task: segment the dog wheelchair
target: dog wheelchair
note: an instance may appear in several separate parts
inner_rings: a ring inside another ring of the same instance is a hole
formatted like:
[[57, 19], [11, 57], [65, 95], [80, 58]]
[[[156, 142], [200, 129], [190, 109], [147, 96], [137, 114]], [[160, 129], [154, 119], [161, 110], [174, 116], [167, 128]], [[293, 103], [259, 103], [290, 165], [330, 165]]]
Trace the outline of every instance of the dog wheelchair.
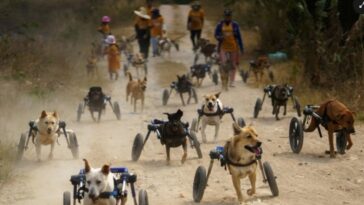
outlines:
[[[137, 180], [137, 175], [130, 173], [126, 167], [113, 167], [109, 170], [118, 177], [114, 181], [115, 187], [114, 191], [110, 193], [100, 193], [100, 199], [104, 195], [107, 199], [111, 196], [115, 197], [116, 201], [117, 201], [116, 205], [120, 202], [126, 201], [128, 194], [127, 185], [130, 185], [131, 193], [133, 199], [134, 205], [147, 205], [149, 204], [148, 200], [148, 196], [146, 191], [142, 189], [139, 191], [138, 198], [138, 202], [136, 198], [136, 193], [135, 184]], [[88, 191], [86, 187], [86, 181], [85, 172], [82, 168], [79, 173], [79, 174], [71, 176], [70, 181], [73, 186], [72, 197], [71, 196], [71, 192], [67, 191], [63, 192], [63, 205], [75, 205], [79, 202], [81, 205], [81, 200], [83, 199], [86, 192]], [[123, 203], [120, 205], [124, 205]]]
[[[163, 140], [166, 136], [164, 136], [163, 127], [168, 121], [158, 120], [159, 119], [155, 119], [150, 122], [147, 127], [148, 131], [146, 137], [144, 138], [139, 132], [136, 136], [133, 143], [132, 152], [132, 160], [137, 162], [140, 157], [142, 151], [151, 133], [154, 132], [156, 133], [157, 137], [161, 142], [162, 145], [163, 143], [164, 145]], [[200, 147], [200, 143], [197, 138], [195, 133], [192, 131], [188, 130], [189, 125], [190, 124], [181, 122], [184, 130], [183, 134], [187, 137], [188, 137], [191, 147], [196, 149], [197, 154], [198, 158], [202, 158], [202, 152]]]
[[79, 104], [77, 111], [77, 119], [78, 123], [81, 119], [81, 116], [84, 112], [86, 107], [88, 107], [90, 111], [93, 120], [96, 121], [95, 116], [94, 118], [93, 112], [98, 112], [98, 116], [97, 121], [99, 122], [101, 118], [101, 113], [105, 112], [106, 104], [109, 103], [109, 104], [112, 109], [112, 110], [116, 116], [117, 120], [120, 120], [121, 116], [121, 113], [119, 103], [116, 101], [112, 104], [110, 96], [106, 96], [103, 92], [101, 87], [96, 86], [94, 87], [90, 87], [89, 91], [87, 95], [84, 99], [84, 102]]
[[[215, 161], [216, 160], [220, 161], [221, 166], [226, 168], [227, 164], [229, 163], [227, 159], [224, 155], [224, 146], [217, 146], [215, 149], [211, 150], [209, 155], [211, 160], [208, 168], [207, 175], [206, 170], [204, 166], [199, 166], [195, 173], [193, 185], [193, 197], [194, 201], [198, 203], [202, 200], [206, 186], [208, 185], [208, 180], [211, 174], [212, 169]], [[261, 148], [257, 148], [255, 152], [256, 156], [256, 161], [253, 161], [253, 163], [258, 163], [259, 167], [261, 171], [264, 183], [268, 182], [271, 192], [273, 196], [279, 196], [279, 190], [277, 185], [276, 178], [271, 167], [269, 163], [267, 162], [262, 163], [261, 160], [263, 152]]]
[[[173, 90], [175, 90], [180, 96], [183, 106], [185, 106], [185, 102], [183, 97], [183, 93], [188, 93], [189, 95], [189, 97], [187, 101], [187, 104], [189, 104], [192, 96], [194, 99], [196, 104], [198, 103], [198, 99], [197, 94], [195, 88], [192, 87], [192, 83], [188, 80], [187, 76], [183, 75], [185, 76], [179, 77], [178, 81], [173, 81], [170, 85], [170, 90], [166, 89], [163, 90], [162, 98], [162, 102], [163, 106], [166, 106], [171, 95]], [[183, 79], [181, 78], [185, 78], [185, 81], [183, 82], [179, 79]]]
[[[268, 85], [263, 89], [264, 93], [263, 98], [257, 98], [254, 109], [254, 118], [257, 118], [259, 114], [259, 113], [262, 109], [262, 106], [267, 95], [268, 95], [269, 98], [272, 98], [273, 92], [276, 86], [277, 85]], [[291, 98], [293, 105], [293, 107], [296, 111], [298, 116], [300, 117], [301, 115], [301, 106], [296, 95], [295, 97], [293, 94], [293, 87], [289, 86], [285, 86], [287, 90], [288, 96], [288, 98]], [[273, 113], [274, 116], [278, 110], [274, 110]], [[272, 106], [274, 106], [273, 104], [273, 100], [272, 102]]]
[[[79, 157], [79, 147], [77, 138], [76, 134], [72, 131], [66, 130], [66, 123], [63, 121], [59, 121], [59, 128], [56, 132], [59, 138], [62, 133], [65, 136], [68, 147], [71, 151], [73, 158], [76, 159]], [[31, 137], [35, 137], [38, 131], [35, 121], [30, 121], [29, 124], [29, 131], [26, 133], [22, 133], [17, 147], [17, 160], [21, 160], [23, 158], [24, 152], [24, 151], [28, 149], [29, 143]], [[58, 141], [58, 137], [57, 140], [58, 145]]]
[[125, 53], [125, 58], [126, 56], [127, 61], [123, 66], [124, 77], [125, 76], [127, 76], [127, 74], [130, 69], [130, 67], [134, 67], [136, 68], [137, 76], [139, 76], [139, 71], [137, 67], [142, 67], [144, 69], [144, 73], [146, 77], [148, 73], [148, 64], [147, 66], [148, 61], [145, 59], [135, 59], [135, 54], [129, 53]]
[[[304, 137], [304, 133], [310, 124], [313, 117], [318, 123], [316, 128], [317, 128], [320, 138], [322, 138], [322, 134], [320, 126], [327, 127], [327, 120], [316, 113], [316, 110], [321, 106], [315, 105], [306, 105], [303, 110], [304, 117], [303, 122], [296, 117], [292, 118], [290, 122], [289, 133], [289, 143], [292, 151], [297, 154], [301, 151], [303, 144]], [[346, 147], [347, 143], [347, 131], [343, 129], [335, 131], [336, 139], [336, 146], [338, 154], [345, 154]]]
[[204, 79], [206, 76], [207, 73], [215, 85], [218, 85], [219, 81], [218, 71], [216, 70], [211, 70], [212, 65], [211, 63], [207, 63], [205, 64], [194, 64], [194, 65], [190, 67], [190, 72], [186, 75], [188, 75], [188, 78], [193, 79], [191, 78], [195, 77], [197, 78], [197, 82], [199, 82], [199, 79]]
[[203, 104], [202, 108], [197, 110], [198, 116], [197, 120], [195, 117], [192, 121], [191, 126], [191, 131], [197, 133], [199, 129], [199, 125], [201, 118], [203, 115], [210, 116], [220, 116], [221, 119], [225, 114], [230, 114], [231, 117], [234, 122], [237, 122], [240, 127], [245, 127], [246, 124], [243, 118], [241, 117], [239, 117], [236, 121], [236, 119], [233, 113], [234, 111], [234, 109], [229, 107], [225, 107], [221, 109], [219, 106], [217, 112], [213, 113], [205, 113], [203, 112], [205, 104], [204, 106]]

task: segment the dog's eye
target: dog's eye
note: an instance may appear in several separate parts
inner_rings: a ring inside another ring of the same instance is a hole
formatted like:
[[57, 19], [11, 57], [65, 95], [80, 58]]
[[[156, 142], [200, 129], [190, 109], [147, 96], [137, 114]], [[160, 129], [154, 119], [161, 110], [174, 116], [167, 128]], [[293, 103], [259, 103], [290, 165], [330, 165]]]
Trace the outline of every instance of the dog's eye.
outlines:
[[213, 99], [214, 102], [216, 99]]
[[90, 185], [91, 183], [90, 179], [89, 181], [88, 179], [87, 184]]
[[96, 182], [97, 185], [100, 185], [101, 183], [100, 179], [99, 181], [98, 179]]
[[248, 135], [247, 138], [250, 139], [253, 137], [250, 135]]

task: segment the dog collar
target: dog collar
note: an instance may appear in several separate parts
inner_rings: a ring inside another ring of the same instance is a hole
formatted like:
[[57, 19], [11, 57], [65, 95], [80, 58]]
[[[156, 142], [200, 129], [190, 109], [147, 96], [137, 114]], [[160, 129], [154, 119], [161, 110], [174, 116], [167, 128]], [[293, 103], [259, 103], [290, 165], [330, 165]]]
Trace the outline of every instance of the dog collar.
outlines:
[[218, 108], [216, 112], [212, 113], [208, 113], [204, 112], [205, 105], [202, 105], [202, 108], [199, 110], [198, 111], [199, 115], [202, 116], [204, 115], [209, 117], [210, 116], [216, 116], [221, 115], [223, 114], [222, 109], [221, 109], [219, 104], [217, 104]]
[[227, 164], [237, 167], [245, 167], [250, 166], [257, 163], [257, 160], [255, 159], [247, 163], [239, 163], [231, 161], [228, 157], [229, 156], [226, 156], [226, 160]]

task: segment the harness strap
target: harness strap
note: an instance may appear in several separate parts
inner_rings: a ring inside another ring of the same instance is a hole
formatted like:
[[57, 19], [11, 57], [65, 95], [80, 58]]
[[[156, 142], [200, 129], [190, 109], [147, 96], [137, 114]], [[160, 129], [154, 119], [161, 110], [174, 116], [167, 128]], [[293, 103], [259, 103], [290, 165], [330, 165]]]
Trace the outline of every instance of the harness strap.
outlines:
[[216, 112], [212, 113], [208, 113], [204, 112], [205, 105], [202, 105], [201, 112], [199, 112], [199, 115], [202, 116], [204, 115], [209, 117], [210, 116], [221, 116], [223, 114], [223, 110], [221, 108], [219, 104], [217, 104], [218, 106], [218, 108]]
[[[233, 166], [238, 167], [245, 167], [250, 166], [257, 163], [257, 159], [255, 159], [247, 163], [239, 163], [231, 161], [228, 156], [228, 149], [227, 147], [226, 152], [224, 158], [226, 159], [226, 163]], [[226, 170], [226, 167], [225, 168]]]
[[324, 111], [324, 113], [322, 117], [322, 121], [323, 121], [322, 123], [325, 128], [327, 128], [327, 126], [329, 122], [333, 122], [335, 124], [339, 124], [334, 120], [330, 119], [327, 113], [327, 108], [330, 103], [334, 101], [332, 100], [330, 100], [326, 105]]

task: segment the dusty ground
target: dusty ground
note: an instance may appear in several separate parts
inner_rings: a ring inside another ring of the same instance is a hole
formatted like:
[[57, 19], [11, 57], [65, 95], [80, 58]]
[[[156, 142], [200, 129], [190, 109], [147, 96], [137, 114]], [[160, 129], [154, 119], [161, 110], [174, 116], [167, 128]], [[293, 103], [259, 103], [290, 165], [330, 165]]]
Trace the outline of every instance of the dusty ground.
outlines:
[[[57, 109], [68, 123], [68, 127], [74, 129], [78, 136], [80, 147], [80, 160], [72, 160], [71, 153], [66, 147], [64, 139], [60, 140], [61, 146], [56, 147], [54, 161], [35, 162], [35, 151], [33, 147], [25, 153], [25, 159], [16, 166], [11, 179], [0, 187], [0, 204], [10, 204], [17, 205], [34, 204], [45, 205], [62, 203], [62, 193], [67, 190], [72, 191], [69, 177], [83, 167], [82, 158], [87, 158], [93, 166], [97, 167], [110, 162], [115, 166], [126, 166], [139, 176], [137, 188], [142, 188], [148, 191], [150, 204], [168, 205], [173, 204], [194, 204], [192, 198], [192, 186], [195, 170], [200, 165], [208, 166], [209, 159], [208, 153], [216, 144], [202, 144], [204, 159], [197, 159], [196, 151], [189, 149], [188, 161], [183, 165], [179, 164], [183, 149], [175, 149], [171, 151], [172, 161], [168, 167], [165, 161], [165, 150], [153, 134], [147, 144], [138, 162], [131, 162], [131, 150], [133, 139], [137, 133], [147, 133], [146, 123], [154, 118], [164, 119], [163, 112], [173, 112], [180, 107], [184, 112], [183, 120], [190, 122], [197, 115], [196, 110], [201, 104], [192, 104], [182, 108], [178, 95], [172, 95], [168, 105], [164, 107], [161, 102], [162, 89], [167, 87], [170, 82], [175, 79], [176, 73], [185, 73], [193, 60], [188, 34], [181, 41], [182, 48], [179, 53], [173, 52], [170, 58], [151, 59], [149, 64], [148, 87], [146, 95], [146, 104], [144, 112], [133, 113], [131, 105], [125, 102], [125, 88], [127, 77], [111, 83], [106, 92], [121, 104], [122, 120], [117, 122], [109, 107], [100, 124], [92, 122], [87, 112], [80, 123], [75, 122], [77, 101], [63, 103], [53, 99], [36, 108]], [[263, 159], [270, 162], [276, 175], [280, 193], [278, 197], [272, 199], [268, 185], [262, 183], [260, 172], [258, 176], [257, 194], [252, 197], [245, 196], [248, 204], [294, 204], [298, 205], [317, 204], [325, 205], [340, 204], [361, 204], [364, 199], [364, 140], [361, 136], [363, 126], [357, 126], [357, 133], [354, 137], [354, 147], [345, 155], [332, 159], [322, 153], [329, 147], [327, 137], [320, 139], [317, 133], [305, 133], [305, 140], [302, 152], [298, 155], [291, 152], [288, 142], [288, 128], [291, 117], [295, 115], [292, 110], [280, 121], [274, 121], [269, 103], [264, 104], [260, 117], [256, 120], [252, 118], [255, 99], [262, 96], [262, 91], [251, 84], [246, 85], [239, 81], [237, 87], [221, 94], [221, 99], [225, 105], [234, 107], [236, 116], [244, 117], [247, 123], [252, 123], [256, 128], [263, 143], [264, 154]], [[215, 166], [201, 204], [238, 204], [229, 174], [222, 168]], [[162, 10], [170, 30], [179, 35], [184, 32], [187, 7], [163, 6]], [[37, 116], [40, 111], [32, 109], [32, 102], [22, 100], [21, 104], [29, 111], [19, 119], [15, 113], [5, 125], [15, 133], [25, 130], [30, 116]], [[224, 116], [218, 144], [222, 145], [226, 139], [232, 135], [230, 116]], [[206, 93], [218, 91], [220, 87], [214, 86], [210, 79], [206, 79], [198, 92], [199, 100]], [[244, 194], [249, 187], [248, 179], [242, 181]], [[213, 128], [209, 128], [208, 133], [212, 141]], [[42, 150], [44, 158], [48, 152], [47, 148]], [[132, 199], [127, 203], [132, 205]], [[80, 100], [84, 97], [79, 95]]]

